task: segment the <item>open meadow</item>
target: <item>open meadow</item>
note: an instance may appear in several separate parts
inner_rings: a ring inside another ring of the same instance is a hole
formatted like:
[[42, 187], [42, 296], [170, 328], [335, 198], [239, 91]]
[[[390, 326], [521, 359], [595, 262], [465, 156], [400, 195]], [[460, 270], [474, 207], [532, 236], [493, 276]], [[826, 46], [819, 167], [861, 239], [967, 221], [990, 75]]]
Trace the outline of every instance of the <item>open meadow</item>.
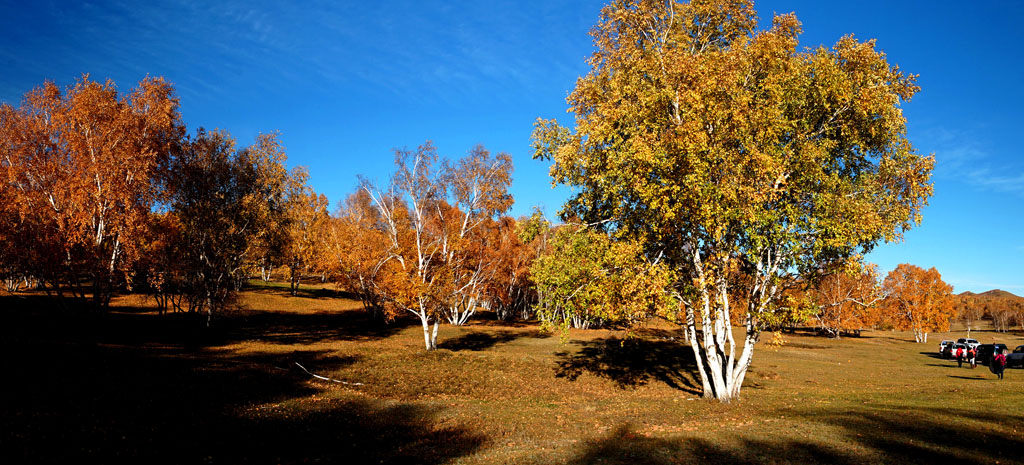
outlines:
[[[284, 288], [264, 287], [243, 292], [239, 310], [204, 330], [178, 315], [156, 315], [150, 303], [133, 296], [118, 298], [106, 316], [81, 318], [51, 310], [52, 303], [39, 296], [2, 296], [5, 391], [0, 407], [3, 463], [91, 462], [102, 463], [607, 463], [668, 464], [710, 459], [715, 463], [936, 463], [959, 460], [975, 463], [1020, 463], [1024, 433], [1024, 370], [1010, 368], [1001, 382], [985, 367], [957, 369], [955, 361], [937, 359], [937, 342], [962, 333], [932, 334], [927, 344], [915, 344], [909, 333], [869, 331], [859, 338], [829, 339], [801, 333], [785, 335], [787, 343], [775, 349], [761, 339], [740, 401], [729, 404], [701, 400], [691, 351], [671, 326], [651, 325], [629, 340], [616, 330], [573, 331], [566, 345], [556, 336], [540, 334], [535, 323], [501, 323], [485, 313], [463, 327], [442, 326], [438, 351], [425, 352], [418, 320], [401, 319], [386, 327], [369, 322], [358, 303], [324, 289], [305, 289], [294, 298]], [[1000, 341], [1011, 347], [1024, 343], [1020, 333], [972, 332], [982, 342]], [[314, 373], [350, 384], [319, 380], [304, 372], [297, 363]]]

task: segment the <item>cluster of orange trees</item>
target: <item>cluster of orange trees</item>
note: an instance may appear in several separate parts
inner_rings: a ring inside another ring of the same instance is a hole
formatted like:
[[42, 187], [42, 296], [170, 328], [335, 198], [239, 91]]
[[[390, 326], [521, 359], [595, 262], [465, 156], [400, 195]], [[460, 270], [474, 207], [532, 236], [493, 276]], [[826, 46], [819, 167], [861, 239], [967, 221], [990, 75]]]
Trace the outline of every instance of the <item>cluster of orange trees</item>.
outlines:
[[814, 321], [833, 336], [870, 326], [891, 325], [912, 330], [919, 341], [948, 325], [950, 289], [936, 272], [902, 264], [879, 284], [871, 268], [849, 266], [882, 241], [896, 241], [917, 223], [931, 193], [934, 157], [920, 154], [908, 139], [901, 105], [919, 92], [915, 75], [905, 73], [870, 41], [845, 36], [830, 47], [804, 48], [798, 42], [803, 27], [793, 14], [779, 15], [762, 31], [751, 0], [615, 0], [605, 7], [592, 33], [595, 50], [568, 100], [573, 124], [539, 119], [532, 136], [535, 158], [552, 162], [551, 181], [574, 189], [560, 214], [567, 224], [553, 228], [538, 214], [518, 220], [509, 218], [512, 159], [477, 147], [457, 161], [442, 160], [430, 144], [396, 152], [396, 169], [386, 186], [363, 180], [334, 216], [326, 200], [308, 187], [304, 170], [286, 170], [284, 151], [273, 135], [262, 135], [241, 149], [225, 131], [186, 133], [171, 87], [160, 79], [147, 79], [127, 94], [84, 78], [63, 92], [51, 83], [28, 94], [22, 106], [0, 108], [0, 265], [11, 286], [36, 279], [50, 292], [78, 297], [102, 309], [116, 290], [146, 287], [163, 307], [213, 316], [251, 274], [288, 267], [293, 291], [304, 273], [338, 281], [384, 321], [407, 312], [421, 320], [427, 350], [435, 348], [439, 323], [463, 324], [482, 307], [504, 317], [537, 315], [548, 326], [632, 325], [657, 314], [682, 325], [706, 396], [726, 401], [737, 398], [762, 330]]
[[[651, 313], [671, 314], [677, 304], [666, 290], [674, 276], [663, 263], [645, 261], [637, 243], [610, 240], [611, 235], [576, 224], [552, 228], [539, 213], [517, 220], [506, 215], [514, 200], [508, 192], [513, 168], [510, 155], [477, 147], [455, 162], [440, 159], [433, 145], [396, 151], [395, 171], [388, 185], [378, 186], [364, 179], [333, 216], [326, 198], [310, 189], [304, 169], [286, 170], [284, 152], [274, 135], [260, 135], [251, 146], [239, 148], [227, 132], [199, 130], [187, 136], [171, 86], [160, 79], [146, 79], [125, 95], [119, 95], [113, 83], [100, 84], [85, 77], [64, 91], [49, 83], [27, 94], [21, 107], [0, 106], [0, 143], [4, 181], [0, 220], [2, 271], [10, 289], [35, 281], [58, 296], [78, 297], [102, 308], [116, 291], [139, 288], [155, 295], [160, 308], [211, 315], [228, 303], [233, 292], [258, 271], [267, 280], [275, 268], [285, 268], [294, 293], [303, 274], [333, 280], [360, 298], [368, 310], [384, 321], [409, 311], [422, 321], [427, 349], [435, 348], [439, 323], [463, 324], [480, 308], [492, 309], [500, 318], [531, 317], [536, 309], [544, 323], [583, 328], [605, 324], [638, 322]], [[880, 283], [874, 266], [855, 267], [795, 282], [781, 301], [774, 326], [813, 323], [833, 337], [885, 325], [911, 330], [923, 341], [929, 331], [944, 330], [955, 313], [951, 290], [935, 271], [902, 264]]]
[[951, 286], [943, 282], [938, 271], [933, 268], [927, 270], [910, 264], [901, 264], [881, 281], [874, 266], [853, 267], [840, 272], [821, 275], [792, 293], [795, 303], [805, 299], [811, 303], [798, 323], [815, 326], [823, 333], [833, 337], [849, 334], [858, 335], [862, 329], [875, 328], [911, 331], [918, 342], [927, 342], [928, 332], [948, 332], [952, 321], [961, 321], [966, 327], [967, 333], [979, 328], [983, 319], [988, 319], [996, 331], [1006, 331], [1014, 327], [1024, 328], [1024, 299], [1003, 291], [995, 290], [980, 294], [968, 292], [953, 296]]
[[[524, 274], [535, 248], [524, 242], [516, 221], [503, 215], [510, 209], [511, 157], [478, 147], [456, 162], [442, 161], [429, 143], [414, 151], [396, 150], [396, 172], [386, 187], [364, 180], [334, 216], [329, 213], [328, 200], [308, 187], [305, 169], [287, 170], [285, 152], [274, 134], [259, 135], [253, 144], [241, 148], [227, 132], [199, 130], [187, 135], [171, 85], [161, 79], [147, 79], [123, 95], [112, 82], [98, 83], [85, 76], [64, 90], [50, 82], [28, 93], [20, 106], [0, 106], [0, 195], [0, 270], [10, 290], [32, 283], [59, 297], [62, 303], [87, 302], [94, 308], [105, 308], [116, 291], [144, 290], [154, 295], [160, 308], [206, 315], [207, 320], [230, 303], [233, 294], [257, 271], [267, 280], [274, 268], [287, 268], [293, 293], [304, 273], [335, 279], [359, 296], [370, 310], [385, 320], [407, 310], [423, 319], [428, 348], [435, 347], [438, 322], [463, 323], [482, 306], [505, 316], [529, 311], [530, 290]], [[538, 230], [526, 243], [543, 234]]]
[[911, 331], [918, 342], [926, 342], [928, 333], [936, 331], [948, 331], [952, 319], [956, 316], [953, 311], [955, 300], [951, 286], [942, 281], [940, 274], [935, 268], [926, 270], [915, 265], [901, 264], [880, 281], [875, 265], [854, 267], [817, 277], [799, 298], [808, 299], [812, 304], [804, 322], [813, 324], [823, 333], [833, 337], [849, 334], [859, 335], [861, 330], [869, 328], [892, 328]]

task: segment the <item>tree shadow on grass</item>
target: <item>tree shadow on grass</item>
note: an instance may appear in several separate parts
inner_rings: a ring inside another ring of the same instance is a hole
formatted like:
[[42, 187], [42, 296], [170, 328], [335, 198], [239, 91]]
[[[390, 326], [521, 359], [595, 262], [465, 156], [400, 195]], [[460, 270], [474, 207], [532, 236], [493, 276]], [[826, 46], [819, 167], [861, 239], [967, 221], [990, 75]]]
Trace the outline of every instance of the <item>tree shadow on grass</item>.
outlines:
[[[829, 448], [812, 442], [800, 442], [745, 438], [734, 441], [734, 446], [724, 442], [714, 442], [703, 439], [685, 439], [677, 440], [647, 437], [636, 432], [630, 424], [622, 424], [604, 438], [587, 442], [580, 453], [568, 463], [575, 465], [593, 464], [658, 465], [693, 463], [738, 464], [763, 463], [854, 463]], [[733, 439], [732, 435], [724, 433], [722, 439]]]
[[84, 341], [131, 345], [154, 344], [180, 345], [193, 349], [230, 344], [243, 341], [257, 341], [280, 344], [309, 344], [326, 341], [361, 341], [387, 338], [420, 323], [414, 318], [401, 317], [384, 324], [360, 309], [350, 309], [312, 313], [253, 311], [230, 312], [214, 320], [212, 327], [205, 326], [205, 315], [182, 313], [154, 314], [152, 309], [120, 306], [112, 311], [101, 313], [59, 309], [54, 299], [39, 295], [23, 296], [0, 296], [0, 308], [5, 310], [4, 317], [24, 333], [20, 337], [41, 338], [57, 341]]
[[333, 372], [357, 361], [354, 357], [337, 357], [323, 351], [239, 354], [228, 351], [189, 350], [178, 347], [129, 346], [79, 341], [58, 342], [0, 336], [0, 348], [6, 355], [0, 365], [8, 375], [0, 405], [0, 463], [266, 463], [443, 463], [473, 453], [486, 443], [482, 435], [460, 425], [438, 422], [439, 410], [348, 395], [339, 390], [356, 389], [318, 381], [288, 365], [298, 361], [312, 371]]
[[213, 338], [215, 343], [229, 343], [234, 341], [253, 340], [279, 344], [308, 344], [326, 341], [361, 341], [387, 338], [411, 326], [419, 325], [419, 321], [412, 318], [398, 318], [388, 323], [384, 323], [372, 317], [365, 311], [354, 309], [313, 313], [273, 312], [250, 312], [220, 321], [216, 329], [219, 334]]
[[454, 338], [450, 338], [439, 343], [437, 347], [453, 351], [480, 351], [488, 349], [498, 344], [510, 342], [525, 337], [537, 338], [548, 337], [541, 335], [535, 331], [518, 331], [502, 330], [498, 331], [486, 332], [474, 331], [466, 333]]
[[980, 373], [978, 375], [972, 376], [947, 375], [948, 377], [958, 379], [978, 381], [978, 380], [995, 379], [995, 374], [987, 378]]
[[286, 297], [295, 297], [321, 299], [332, 299], [343, 298], [353, 300], [358, 300], [358, 296], [354, 293], [337, 289], [333, 289], [324, 287], [310, 287], [309, 284], [318, 285], [320, 280], [307, 281], [309, 280], [303, 280], [304, 285], [301, 283], [294, 296], [291, 293], [291, 289], [287, 283], [276, 283], [268, 284], [257, 281], [251, 281], [244, 287], [247, 292], [276, 295]]
[[830, 349], [835, 349], [837, 346], [833, 344], [813, 344], [802, 342], [786, 342], [786, 347], [801, 349], [811, 350]]
[[[836, 410], [812, 410], [797, 412], [793, 420], [813, 428], [817, 425], [825, 426], [839, 434], [838, 438], [831, 434], [813, 435], [799, 438], [771, 433], [761, 428], [745, 431], [731, 432], [724, 428], [717, 439], [646, 437], [628, 424], [621, 425], [608, 435], [585, 442], [570, 464], [594, 463], [655, 465], [685, 463], [755, 464], [816, 463], [858, 464], [865, 463], [949, 463], [953, 462], [990, 463], [1021, 463], [1019, 452], [1024, 443], [1020, 435], [1010, 436], [1006, 433], [1010, 428], [1024, 426], [1024, 418], [1016, 414], [998, 414], [936, 408], [921, 410], [910, 414], [892, 409]], [[956, 434], [950, 434], [951, 425], [955, 425]]]
[[696, 394], [701, 392], [700, 382], [692, 377], [696, 367], [695, 358], [689, 345], [678, 339], [651, 340], [638, 338], [627, 339], [610, 338], [591, 341], [573, 343], [582, 347], [575, 353], [560, 352], [556, 376], [575, 381], [581, 374], [590, 373], [613, 381], [622, 389], [644, 385], [653, 380], [664, 382], [672, 388]]

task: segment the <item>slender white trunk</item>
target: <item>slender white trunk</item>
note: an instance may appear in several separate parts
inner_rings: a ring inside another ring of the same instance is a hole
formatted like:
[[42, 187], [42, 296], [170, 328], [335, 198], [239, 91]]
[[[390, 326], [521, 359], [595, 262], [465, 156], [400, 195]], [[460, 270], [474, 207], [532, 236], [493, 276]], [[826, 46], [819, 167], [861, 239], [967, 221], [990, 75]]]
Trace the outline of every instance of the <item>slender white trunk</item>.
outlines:
[[[765, 310], [767, 305], [776, 295], [777, 288], [771, 285], [765, 276], [771, 276], [777, 267], [769, 261], [762, 271], [762, 265], [758, 263], [759, 279], [751, 290], [744, 320], [745, 335], [742, 347], [737, 357], [737, 342], [733, 334], [728, 280], [723, 276], [717, 276], [711, 281], [707, 276], [714, 276], [729, 268], [729, 262], [718, 263], [716, 268], [707, 273], [699, 253], [694, 251], [692, 257], [698, 291], [697, 302], [687, 302], [685, 312], [686, 319], [685, 332], [695, 356], [705, 398], [714, 398], [725, 403], [739, 398], [742, 385], [752, 361], [754, 347], [760, 336], [756, 316]], [[698, 338], [696, 325], [699, 310], [702, 336]]]
[[436, 338], [431, 338], [430, 327], [430, 322], [425, 314], [419, 314], [422, 323], [425, 345], [426, 350], [430, 351], [436, 349], [436, 343], [435, 345]]
[[[430, 318], [422, 301], [419, 306], [419, 312], [414, 312], [420, 319], [422, 324], [426, 351], [431, 351], [436, 349], [436, 344], [437, 332], [439, 323], [436, 318]], [[433, 331], [430, 330], [431, 320], [433, 320]]]
[[700, 345], [697, 338], [694, 312], [692, 307], [687, 306], [685, 310], [686, 318], [686, 334], [694, 354], [703, 390], [703, 395], [706, 399], [711, 396], [712, 388], [709, 382], [709, 377], [706, 371], [704, 358], [700, 349]]

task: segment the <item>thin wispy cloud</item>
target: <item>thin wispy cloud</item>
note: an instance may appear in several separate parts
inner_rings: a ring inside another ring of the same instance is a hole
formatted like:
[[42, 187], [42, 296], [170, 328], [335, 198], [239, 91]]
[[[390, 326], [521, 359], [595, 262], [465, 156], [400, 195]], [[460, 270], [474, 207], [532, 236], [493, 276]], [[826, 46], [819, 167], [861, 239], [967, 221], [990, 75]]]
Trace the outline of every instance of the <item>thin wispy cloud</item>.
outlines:
[[984, 136], [977, 135], [983, 131], [950, 130], [943, 128], [933, 128], [923, 132], [917, 139], [926, 152], [933, 152], [936, 157], [935, 177], [943, 181], [951, 181], [965, 183], [975, 188], [987, 191], [1024, 196], [1024, 166], [1014, 162], [1016, 158], [999, 157], [992, 153]]
[[[1018, 173], [1000, 174], [990, 169], [986, 168], [973, 171], [969, 173], [968, 178], [972, 184], [1000, 192], [1024, 195], [1024, 172]], [[1007, 173], [1003, 170], [1002, 173]]]

